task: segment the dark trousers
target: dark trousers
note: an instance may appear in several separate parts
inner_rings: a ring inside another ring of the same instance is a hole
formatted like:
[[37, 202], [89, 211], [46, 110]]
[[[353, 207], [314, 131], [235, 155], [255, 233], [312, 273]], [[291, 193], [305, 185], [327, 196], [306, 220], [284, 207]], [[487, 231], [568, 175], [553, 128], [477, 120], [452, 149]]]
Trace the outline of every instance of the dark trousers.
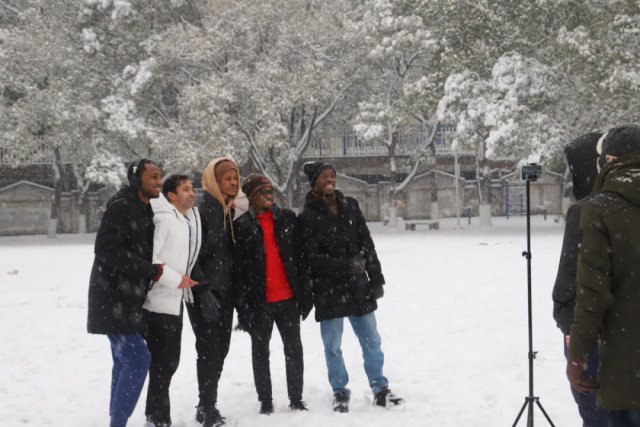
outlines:
[[229, 349], [232, 327], [234, 306], [230, 300], [219, 300], [221, 306], [217, 320], [213, 322], [207, 322], [202, 315], [201, 309], [196, 296], [196, 304], [186, 304], [188, 314], [196, 340], [197, 362], [197, 373], [199, 396], [199, 405], [206, 413], [210, 413], [216, 408], [218, 384], [223, 369], [224, 361]]
[[178, 368], [181, 348], [182, 318], [182, 312], [179, 316], [145, 311], [148, 324], [148, 332], [146, 336], [147, 345], [151, 354], [151, 358], [145, 415], [154, 421], [171, 424], [169, 390], [172, 377]]
[[275, 323], [281, 336], [284, 348], [288, 394], [289, 400], [301, 400], [303, 385], [303, 350], [300, 335], [300, 312], [294, 299], [267, 304], [256, 311], [251, 332], [253, 373], [256, 390], [260, 401], [268, 401], [272, 399], [272, 387], [270, 371], [270, 352], [269, 345], [273, 329], [273, 324]]
[[110, 408], [109, 413], [111, 418], [110, 427], [125, 427], [136, 405], [142, 390], [150, 364], [150, 353], [141, 334], [108, 334], [108, 338], [110, 342], [113, 361], [112, 374]]
[[[575, 401], [578, 406], [579, 413], [583, 421], [583, 427], [609, 427], [609, 410], [597, 407], [596, 402], [596, 392], [585, 393], [581, 393], [571, 388], [572, 393]], [[595, 347], [589, 356], [587, 363], [587, 370], [586, 374], [588, 378], [597, 381], [597, 374], [599, 363], [597, 347]], [[565, 358], [567, 355], [567, 343], [565, 337], [564, 344], [564, 350]]]
[[640, 427], [640, 411], [625, 410], [617, 411], [611, 411], [609, 413], [610, 427]]

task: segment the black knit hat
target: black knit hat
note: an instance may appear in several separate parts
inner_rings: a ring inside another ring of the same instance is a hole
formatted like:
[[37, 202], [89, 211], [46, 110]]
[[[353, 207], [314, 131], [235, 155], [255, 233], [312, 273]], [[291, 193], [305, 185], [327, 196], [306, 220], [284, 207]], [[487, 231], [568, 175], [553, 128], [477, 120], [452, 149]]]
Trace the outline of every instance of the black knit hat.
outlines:
[[309, 186], [313, 187], [316, 180], [322, 171], [329, 169], [333, 170], [334, 173], [336, 173], [334, 166], [327, 162], [319, 161], [313, 161], [303, 164], [303, 170], [307, 176], [309, 180]]
[[630, 124], [611, 128], [606, 135], [602, 145], [601, 160], [604, 160], [606, 155], [610, 155], [618, 157], [640, 149], [640, 127]]
[[242, 192], [249, 198], [253, 192], [260, 187], [267, 185], [271, 186], [272, 184], [268, 178], [263, 175], [256, 173], [252, 173], [246, 177], [241, 187]]

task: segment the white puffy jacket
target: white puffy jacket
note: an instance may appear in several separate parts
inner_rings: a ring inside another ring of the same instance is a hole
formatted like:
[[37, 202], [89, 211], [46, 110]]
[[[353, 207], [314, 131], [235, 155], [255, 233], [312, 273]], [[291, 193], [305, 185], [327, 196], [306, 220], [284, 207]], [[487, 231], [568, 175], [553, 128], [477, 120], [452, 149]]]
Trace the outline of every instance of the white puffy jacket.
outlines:
[[[197, 258], [202, 240], [200, 217], [196, 207], [189, 209], [186, 214], [188, 221], [161, 193], [159, 197], [150, 201], [154, 214], [153, 220], [155, 227], [153, 249], [153, 263], [159, 263], [164, 264], [163, 274], [158, 281], [154, 283], [147, 295], [143, 308], [153, 312], [175, 315], [179, 315], [184, 291], [178, 287], [184, 274], [189, 276]], [[191, 239], [189, 221], [196, 226], [195, 245], [190, 245]], [[186, 289], [184, 295], [187, 299], [190, 294], [190, 289]]]

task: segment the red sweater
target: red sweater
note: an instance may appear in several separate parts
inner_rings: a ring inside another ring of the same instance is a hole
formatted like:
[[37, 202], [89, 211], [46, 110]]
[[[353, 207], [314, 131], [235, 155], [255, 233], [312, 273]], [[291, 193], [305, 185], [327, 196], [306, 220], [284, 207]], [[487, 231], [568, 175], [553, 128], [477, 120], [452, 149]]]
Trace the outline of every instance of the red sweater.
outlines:
[[275, 236], [275, 223], [273, 218], [273, 214], [270, 210], [256, 216], [262, 229], [263, 237], [263, 242], [265, 258], [266, 301], [270, 303], [287, 300], [293, 298], [293, 292], [287, 278], [286, 270], [282, 260]]

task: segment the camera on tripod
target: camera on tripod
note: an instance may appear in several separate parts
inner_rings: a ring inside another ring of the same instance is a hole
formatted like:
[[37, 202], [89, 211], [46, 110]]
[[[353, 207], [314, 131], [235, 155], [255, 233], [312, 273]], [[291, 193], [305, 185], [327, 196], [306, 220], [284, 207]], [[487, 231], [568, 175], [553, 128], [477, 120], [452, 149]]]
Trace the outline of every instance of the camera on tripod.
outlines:
[[523, 181], [537, 181], [542, 175], [542, 166], [535, 163], [530, 163], [521, 166], [520, 175], [520, 179]]

